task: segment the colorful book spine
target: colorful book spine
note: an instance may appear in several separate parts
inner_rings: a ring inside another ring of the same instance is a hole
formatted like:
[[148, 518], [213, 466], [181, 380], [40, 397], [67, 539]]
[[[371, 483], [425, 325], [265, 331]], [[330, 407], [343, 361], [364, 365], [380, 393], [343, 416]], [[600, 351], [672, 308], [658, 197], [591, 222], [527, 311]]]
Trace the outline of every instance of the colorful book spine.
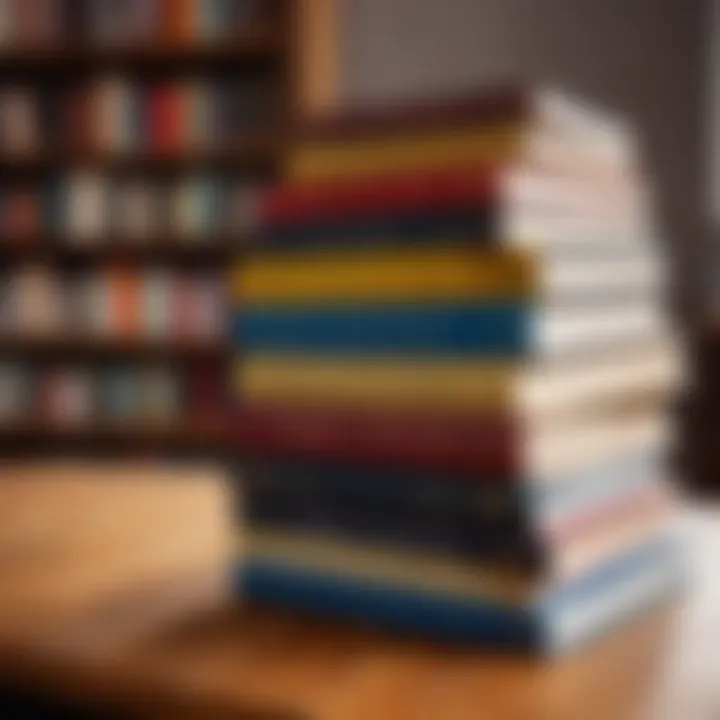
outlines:
[[279, 227], [290, 226], [295, 227], [307, 224], [319, 225], [323, 223], [345, 220], [364, 221], [370, 218], [388, 218], [403, 214], [454, 212], [472, 209], [479, 212], [499, 199], [499, 178], [491, 171], [474, 170], [467, 172], [413, 173], [394, 177], [312, 183], [298, 186], [285, 186], [268, 191], [262, 198], [261, 213], [263, 227], [272, 230]]
[[341, 357], [371, 353], [382, 356], [403, 357], [455, 355], [461, 357], [523, 358], [528, 356], [534, 346], [533, 311], [521, 302], [493, 302], [482, 304], [383, 306], [353, 310], [331, 307], [311, 310], [288, 308], [248, 309], [235, 318], [233, 336], [250, 353], [294, 353], [325, 354]]
[[520, 430], [510, 419], [499, 416], [423, 414], [361, 410], [355, 411], [331, 407], [294, 406], [283, 397], [279, 403], [243, 403], [233, 423], [235, 440], [245, 452], [256, 452], [276, 456], [335, 460], [374, 465], [386, 464], [390, 466], [464, 473], [492, 473], [512, 475], [518, 459], [517, 444], [520, 438]]
[[425, 249], [360, 251], [351, 253], [314, 253], [310, 256], [292, 253], [250, 259], [237, 271], [234, 283], [235, 297], [246, 307], [263, 307], [284, 304], [298, 306], [350, 303], [361, 303], [371, 308], [393, 303], [421, 304], [435, 302], [453, 302], [464, 303], [487, 300], [493, 301], [531, 297], [536, 289], [535, 265], [531, 257], [519, 252], [498, 253], [479, 249], [436, 246]]

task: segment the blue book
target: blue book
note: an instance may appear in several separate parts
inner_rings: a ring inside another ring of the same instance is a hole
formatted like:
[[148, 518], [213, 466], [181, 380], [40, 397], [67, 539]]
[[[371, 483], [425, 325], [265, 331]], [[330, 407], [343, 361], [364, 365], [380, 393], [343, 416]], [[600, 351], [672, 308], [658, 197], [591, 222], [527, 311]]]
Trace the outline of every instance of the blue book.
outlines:
[[361, 354], [407, 356], [452, 354], [459, 356], [481, 356], [503, 358], [528, 356], [532, 345], [531, 330], [532, 310], [528, 305], [489, 303], [481, 305], [356, 307], [310, 309], [300, 308], [262, 309], [246, 308], [233, 319], [233, 338], [249, 352], [302, 352], [310, 354], [355, 355]]
[[238, 589], [244, 598], [287, 607], [325, 617], [362, 623], [433, 640], [448, 640], [487, 646], [518, 648], [550, 653], [571, 650], [666, 597], [680, 587], [683, 574], [677, 546], [666, 538], [634, 550], [606, 564], [595, 572], [559, 589], [529, 597], [526, 602], [507, 603], [492, 599], [483, 600], [372, 581], [362, 578], [318, 571], [252, 556], [237, 572]]

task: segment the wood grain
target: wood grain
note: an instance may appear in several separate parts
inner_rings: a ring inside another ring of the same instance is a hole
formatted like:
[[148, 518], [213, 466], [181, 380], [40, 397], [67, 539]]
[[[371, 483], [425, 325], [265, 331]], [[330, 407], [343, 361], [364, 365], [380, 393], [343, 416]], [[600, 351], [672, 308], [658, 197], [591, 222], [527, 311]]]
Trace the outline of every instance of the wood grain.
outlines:
[[[134, 593], [130, 584], [99, 602], [78, 604], [82, 610], [32, 624], [35, 609], [25, 607], [25, 623], [13, 624], [6, 601], [0, 605], [0, 677], [71, 700], [90, 701], [147, 717], [301, 717], [328, 720], [706, 720], [720, 718], [720, 689], [715, 652], [720, 641], [720, 511], [693, 511], [685, 522], [691, 583], [685, 596], [582, 652], [553, 663], [468, 649], [431, 645], [247, 606], [226, 598], [210, 611], [197, 612], [203, 587], [214, 584], [213, 574], [176, 555], [170, 565], [178, 569], [172, 583], [153, 573], [136, 575]], [[59, 540], [44, 528], [62, 515], [53, 502], [38, 515], [12, 512], [9, 523], [1, 523], [0, 547], [13, 547], [25, 559], [45, 542], [56, 546], [49, 557], [58, 558], [73, 572], [49, 573], [48, 583], [61, 589], [60, 597], [89, 597], [87, 580], [102, 568], [105, 576], [129, 577], [122, 556], [143, 545], [151, 524], [158, 530], [171, 528], [176, 511], [149, 501], [164, 495], [163, 487], [149, 488], [136, 515], [146, 523], [145, 534], [125, 545], [120, 541], [122, 525], [113, 506], [118, 506], [118, 494], [105, 483], [83, 500], [62, 492], [63, 498], [95, 511]], [[8, 537], [23, 536], [19, 529], [42, 525], [37, 543], [8, 545]], [[105, 553], [94, 547], [81, 554], [84, 537], [103, 532]], [[23, 490], [16, 484], [1, 506], [17, 506]], [[190, 495], [176, 501], [190, 513]], [[13, 566], [7, 549], [0, 570]]]

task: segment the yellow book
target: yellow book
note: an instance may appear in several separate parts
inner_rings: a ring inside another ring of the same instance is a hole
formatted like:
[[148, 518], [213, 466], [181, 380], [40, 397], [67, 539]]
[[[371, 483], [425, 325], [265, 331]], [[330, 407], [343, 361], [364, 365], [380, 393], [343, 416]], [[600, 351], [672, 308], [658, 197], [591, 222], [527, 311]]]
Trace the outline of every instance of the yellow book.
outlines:
[[521, 125], [504, 124], [493, 127], [481, 127], [462, 130], [426, 131], [402, 137], [381, 137], [361, 139], [305, 142], [290, 154], [286, 170], [287, 179], [291, 182], [302, 182], [331, 179], [336, 177], [351, 178], [400, 171], [404, 172], [439, 169], [455, 166], [461, 167], [479, 163], [500, 163], [512, 160], [521, 155], [527, 136], [527, 128]]
[[234, 298], [245, 305], [292, 302], [317, 303], [352, 301], [467, 301], [496, 298], [515, 298], [527, 296], [534, 290], [536, 265], [531, 255], [520, 251], [503, 252], [477, 248], [441, 247], [424, 249], [360, 251], [356, 253], [330, 252], [319, 254], [287, 253], [250, 259], [235, 271], [233, 283]]
[[237, 391], [248, 401], [283, 401], [323, 405], [339, 404], [373, 408], [408, 407], [507, 410], [511, 407], [508, 393], [517, 370], [513, 365], [504, 363], [438, 361], [370, 360], [248, 356], [236, 366], [235, 380]]
[[351, 358], [347, 359], [298, 356], [276, 356], [252, 354], [238, 364], [235, 373], [236, 388], [242, 397], [249, 400], [292, 402], [313, 405], [346, 405], [375, 408], [420, 408], [512, 412], [530, 420], [571, 417], [578, 412], [618, 410], [626, 412], [635, 407], [661, 407], [682, 375], [682, 365], [676, 353], [658, 344], [639, 345], [567, 366], [537, 366], [531, 369], [519, 363], [492, 361]]

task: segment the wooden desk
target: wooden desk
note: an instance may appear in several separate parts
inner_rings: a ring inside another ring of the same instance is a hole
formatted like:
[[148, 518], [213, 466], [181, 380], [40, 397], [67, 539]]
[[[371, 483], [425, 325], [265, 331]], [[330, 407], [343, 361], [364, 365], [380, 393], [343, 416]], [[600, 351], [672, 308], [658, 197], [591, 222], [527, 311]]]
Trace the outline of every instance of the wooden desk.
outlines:
[[95, 613], [24, 643], [5, 643], [0, 675], [66, 699], [91, 700], [103, 707], [119, 708], [144, 717], [200, 718], [249, 717], [304, 717], [322, 720], [653, 720], [716, 720], [720, 715], [720, 513], [694, 512], [686, 521], [693, 583], [684, 598], [569, 659], [547, 665], [516, 657], [426, 645], [255, 609], [241, 610], [228, 601], [200, 617], [147, 631], [148, 623], [135, 623], [136, 618], [202, 585], [192, 581], [166, 591]]

